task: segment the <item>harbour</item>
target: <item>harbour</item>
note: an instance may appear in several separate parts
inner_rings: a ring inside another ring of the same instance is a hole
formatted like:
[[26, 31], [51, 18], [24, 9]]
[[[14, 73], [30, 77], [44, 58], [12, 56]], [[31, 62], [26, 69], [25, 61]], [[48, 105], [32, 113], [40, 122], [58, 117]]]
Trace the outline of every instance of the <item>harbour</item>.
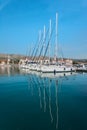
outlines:
[[0, 130], [87, 130], [87, 35], [87, 0], [69, 0], [63, 1], [55, 0], [57, 1], [47, 0], [36, 1], [30, 0], [1, 0], [0, 3]]

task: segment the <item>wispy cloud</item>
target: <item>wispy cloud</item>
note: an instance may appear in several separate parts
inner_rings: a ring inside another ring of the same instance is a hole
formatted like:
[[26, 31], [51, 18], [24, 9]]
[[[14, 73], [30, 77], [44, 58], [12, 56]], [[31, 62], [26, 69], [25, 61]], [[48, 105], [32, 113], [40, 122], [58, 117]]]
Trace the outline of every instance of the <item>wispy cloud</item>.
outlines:
[[0, 11], [4, 9], [9, 3], [11, 0], [1, 0], [0, 3]]

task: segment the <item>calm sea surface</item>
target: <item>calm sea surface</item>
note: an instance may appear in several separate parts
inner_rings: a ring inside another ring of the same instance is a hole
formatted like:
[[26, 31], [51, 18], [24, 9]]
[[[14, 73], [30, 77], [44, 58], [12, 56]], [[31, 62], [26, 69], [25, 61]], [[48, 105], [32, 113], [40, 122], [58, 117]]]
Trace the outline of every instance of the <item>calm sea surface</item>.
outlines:
[[51, 75], [53, 74], [42, 74], [33, 72], [33, 73], [29, 72], [28, 74], [23, 70], [19, 71], [19, 69], [17, 68], [0, 68], [0, 130], [87, 130], [87, 73], [74, 73]]

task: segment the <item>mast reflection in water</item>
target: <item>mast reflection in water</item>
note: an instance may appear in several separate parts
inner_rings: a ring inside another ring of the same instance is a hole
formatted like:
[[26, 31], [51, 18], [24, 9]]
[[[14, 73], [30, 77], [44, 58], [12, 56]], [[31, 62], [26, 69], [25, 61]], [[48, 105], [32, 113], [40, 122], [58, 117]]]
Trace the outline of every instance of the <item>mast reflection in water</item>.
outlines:
[[56, 74], [57, 75], [51, 74], [45, 74], [33, 72], [30, 72], [30, 71], [26, 73], [26, 71], [20, 70], [20, 72], [18, 68], [6, 68], [2, 70], [0, 67], [0, 130], [52, 130], [86, 130], [87, 128], [86, 122], [87, 120], [87, 74], [66, 73]]

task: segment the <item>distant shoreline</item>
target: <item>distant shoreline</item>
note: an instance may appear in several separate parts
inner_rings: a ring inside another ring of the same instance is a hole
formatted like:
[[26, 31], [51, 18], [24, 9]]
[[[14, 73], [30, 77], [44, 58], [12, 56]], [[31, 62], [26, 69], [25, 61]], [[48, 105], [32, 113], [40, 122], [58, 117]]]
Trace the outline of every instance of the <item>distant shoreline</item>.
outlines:
[[[29, 59], [33, 57], [26, 56], [21, 54], [6, 54], [2, 53], [4, 54], [0, 54], [0, 63], [2, 61], [6, 61], [8, 57], [13, 61], [14, 61], [15, 64], [19, 64], [18, 63], [20, 59], [24, 59], [29, 58]], [[75, 63], [87, 63], [87, 59], [83, 58], [85, 59], [79, 59], [67, 58], [63, 58], [64, 60], [71, 59], [75, 65]], [[54, 58], [52, 57], [51, 57], [52, 59]], [[59, 59], [61, 59], [60, 57]]]

